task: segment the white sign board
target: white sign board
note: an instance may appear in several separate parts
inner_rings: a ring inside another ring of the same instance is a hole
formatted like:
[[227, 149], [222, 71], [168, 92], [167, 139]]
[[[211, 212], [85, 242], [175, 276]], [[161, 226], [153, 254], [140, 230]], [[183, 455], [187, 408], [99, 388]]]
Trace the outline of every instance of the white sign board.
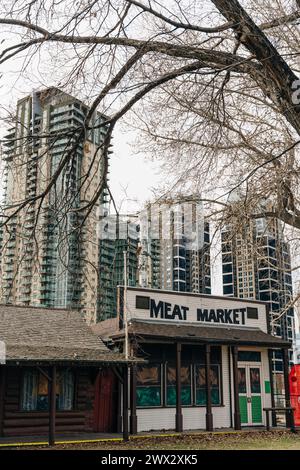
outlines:
[[127, 319], [136, 319], [156, 321], [167, 321], [180, 324], [189, 323], [202, 324], [216, 326], [245, 328], [250, 327], [255, 328], [259, 328], [266, 333], [268, 329], [266, 304], [258, 302], [232, 298], [228, 297], [204, 296], [200, 294], [181, 293], [172, 291], [161, 291], [148, 289], [134, 288], [129, 287], [127, 291], [126, 301]]

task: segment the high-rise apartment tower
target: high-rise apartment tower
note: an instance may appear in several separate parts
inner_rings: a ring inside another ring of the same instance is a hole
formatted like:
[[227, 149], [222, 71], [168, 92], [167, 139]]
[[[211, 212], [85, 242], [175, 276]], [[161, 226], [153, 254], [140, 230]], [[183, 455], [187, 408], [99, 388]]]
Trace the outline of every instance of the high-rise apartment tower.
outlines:
[[[89, 206], [100, 186], [104, 167], [101, 146], [106, 133], [105, 116], [95, 111], [83, 138], [78, 141], [78, 129], [82, 129], [89, 109], [83, 102], [55, 88], [50, 88], [32, 94], [18, 101], [14, 122], [4, 141], [3, 151], [5, 192], [4, 197], [4, 207], [2, 220], [6, 225], [2, 227], [0, 296], [2, 302], [29, 305], [39, 305], [51, 307], [76, 308], [81, 310], [89, 323], [96, 322], [98, 317], [99, 269], [100, 252], [97, 230], [99, 206], [105, 202], [105, 191], [97, 198], [93, 207]], [[63, 167], [58, 176], [59, 167]]]

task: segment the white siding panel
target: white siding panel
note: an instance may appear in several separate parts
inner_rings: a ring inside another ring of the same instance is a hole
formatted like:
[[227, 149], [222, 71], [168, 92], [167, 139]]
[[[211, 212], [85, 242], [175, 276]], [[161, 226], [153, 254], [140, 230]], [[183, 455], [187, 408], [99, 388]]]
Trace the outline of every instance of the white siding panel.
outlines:
[[175, 430], [175, 409], [171, 408], [165, 408], [155, 409], [137, 409], [137, 420], [138, 432], [147, 431], [154, 431], [161, 430], [159, 431], [168, 430]]

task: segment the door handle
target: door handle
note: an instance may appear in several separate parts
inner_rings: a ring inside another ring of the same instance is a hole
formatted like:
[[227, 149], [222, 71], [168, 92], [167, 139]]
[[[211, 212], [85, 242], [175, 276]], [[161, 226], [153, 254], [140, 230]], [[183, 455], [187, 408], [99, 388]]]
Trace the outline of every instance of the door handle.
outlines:
[[251, 403], [252, 400], [251, 397], [247, 397], [247, 402], [250, 403]]

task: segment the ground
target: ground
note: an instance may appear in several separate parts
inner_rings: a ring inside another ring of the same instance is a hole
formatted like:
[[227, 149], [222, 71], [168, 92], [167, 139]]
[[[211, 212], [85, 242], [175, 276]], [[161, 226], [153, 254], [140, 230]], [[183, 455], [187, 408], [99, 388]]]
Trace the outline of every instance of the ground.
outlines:
[[[225, 450], [300, 450], [300, 434], [293, 434], [289, 431], [275, 431], [269, 432], [265, 431], [255, 432], [243, 432], [234, 433], [217, 433], [185, 434], [169, 437], [139, 437], [131, 438], [129, 442], [115, 441], [117, 442], [103, 442], [93, 443], [57, 445], [54, 449], [83, 450], [113, 450], [117, 451], [128, 450]], [[31, 447], [31, 450], [36, 449], [49, 449], [49, 447], [41, 447]]]

